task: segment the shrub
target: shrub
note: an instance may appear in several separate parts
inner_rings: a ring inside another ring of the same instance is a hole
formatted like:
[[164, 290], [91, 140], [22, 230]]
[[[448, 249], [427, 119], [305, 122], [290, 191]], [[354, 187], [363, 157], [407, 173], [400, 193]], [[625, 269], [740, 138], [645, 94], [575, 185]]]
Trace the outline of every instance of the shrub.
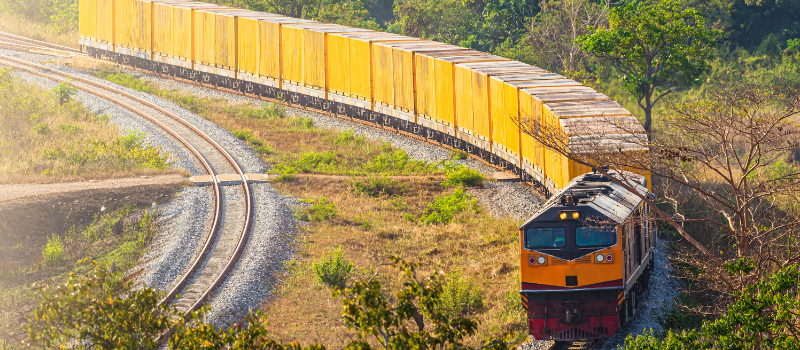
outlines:
[[48, 237], [48, 242], [45, 246], [43, 253], [43, 257], [45, 262], [50, 265], [56, 265], [60, 263], [64, 258], [64, 248], [61, 240], [59, 236], [54, 234], [50, 237]]
[[475, 286], [472, 280], [458, 272], [452, 272], [448, 277], [443, 287], [443, 292], [441, 298], [440, 311], [451, 317], [458, 315], [465, 315], [473, 312], [483, 306], [483, 297], [482, 292], [479, 288]]
[[322, 221], [331, 219], [337, 216], [336, 204], [331, 202], [327, 198], [322, 197], [317, 200], [309, 207], [298, 210], [296, 215], [299, 220], [307, 222], [316, 221]]
[[394, 150], [393, 152], [380, 154], [368, 162], [364, 169], [374, 172], [387, 174], [408, 173], [431, 172], [436, 168], [432, 165], [421, 161], [411, 160], [407, 153], [403, 150]]
[[291, 172], [296, 173], [304, 173], [333, 171], [338, 161], [336, 153], [330, 151], [325, 152], [308, 152], [301, 155], [300, 159], [276, 165], [275, 168], [280, 173], [287, 173]]
[[371, 177], [365, 180], [355, 181], [350, 182], [350, 187], [353, 192], [371, 197], [390, 196], [398, 196], [404, 194], [408, 189], [407, 185], [399, 181], [389, 179], [384, 177], [374, 178]]
[[294, 126], [298, 126], [303, 128], [306, 129], [310, 129], [314, 127], [313, 119], [309, 117], [294, 117], [290, 119], [290, 124]]
[[468, 209], [477, 210], [477, 200], [472, 199], [472, 195], [465, 193], [464, 188], [458, 187], [452, 193], [435, 199], [423, 213], [420, 219], [424, 224], [446, 224], [452, 221], [456, 214]]
[[348, 275], [352, 272], [354, 264], [344, 259], [341, 247], [340, 245], [336, 250], [330, 250], [327, 256], [321, 257], [317, 262], [313, 264], [313, 269], [320, 285], [326, 285], [330, 287], [337, 287], [344, 288], [348, 278]]
[[356, 135], [352, 129], [348, 129], [338, 134], [334, 142], [341, 145], [350, 144], [360, 144], [365, 141], [364, 137], [360, 135]]
[[33, 127], [33, 131], [37, 134], [43, 136], [47, 136], [51, 134], [50, 124], [46, 123], [40, 123]]
[[73, 96], [77, 93], [77, 88], [70, 86], [71, 78], [68, 78], [66, 81], [61, 83], [57, 86], [51, 89], [50, 93], [57, 102], [62, 105], [71, 101]]
[[254, 137], [253, 132], [252, 130], [248, 129], [244, 129], [242, 130], [233, 130], [232, 133], [237, 139], [246, 141]]
[[450, 158], [453, 160], [463, 160], [468, 158], [469, 156], [467, 153], [460, 150], [451, 150], [450, 153]]
[[245, 114], [249, 117], [254, 118], [267, 119], [285, 118], [286, 108], [280, 104], [272, 103], [263, 103], [259, 109], [254, 110], [250, 110]]
[[462, 165], [449, 169], [446, 173], [446, 181], [442, 185], [447, 187], [452, 186], [458, 186], [477, 187], [482, 186], [485, 179], [481, 173]]
[[58, 128], [62, 133], [69, 134], [73, 134], [81, 131], [81, 127], [76, 125], [70, 124], [59, 124]]

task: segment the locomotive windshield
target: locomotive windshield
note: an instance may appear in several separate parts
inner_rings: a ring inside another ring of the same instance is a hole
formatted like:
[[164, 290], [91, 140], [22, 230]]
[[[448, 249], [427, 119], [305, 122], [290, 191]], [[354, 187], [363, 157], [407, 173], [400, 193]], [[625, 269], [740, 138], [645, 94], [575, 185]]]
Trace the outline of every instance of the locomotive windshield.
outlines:
[[614, 227], [576, 227], [576, 245], [580, 247], [605, 246], [610, 246], [616, 244], [616, 231]]
[[536, 228], [530, 228], [526, 230], [526, 246], [529, 248], [554, 248], [563, 247], [565, 244], [565, 228], [548, 228], [538, 227]]

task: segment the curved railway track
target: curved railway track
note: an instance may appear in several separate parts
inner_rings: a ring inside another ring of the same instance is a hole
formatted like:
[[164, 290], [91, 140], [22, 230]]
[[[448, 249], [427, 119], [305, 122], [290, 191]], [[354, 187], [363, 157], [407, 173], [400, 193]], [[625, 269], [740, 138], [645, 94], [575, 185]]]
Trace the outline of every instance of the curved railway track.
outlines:
[[73, 48], [50, 43], [20, 36], [4, 32], [0, 32], [0, 41], [13, 44], [21, 45], [25, 45], [36, 46], [58, 50], [76, 54], [84, 54], [80, 50]]
[[[214, 208], [211, 229], [201, 250], [189, 269], [169, 291], [160, 304], [173, 304], [181, 311], [187, 313], [198, 309], [205, 304], [226, 279], [241, 256], [248, 241], [252, 226], [254, 205], [252, 192], [245, 173], [233, 157], [220, 145], [200, 130], [176, 115], [151, 103], [120, 90], [77, 76], [55, 70], [33, 63], [6, 56], [0, 55], [0, 65], [8, 66], [24, 72], [60, 82], [66, 82], [76, 88], [116, 104], [150, 121], [183, 144], [202, 165], [207, 174], [213, 178]], [[223, 201], [223, 190], [215, 176], [226, 173], [234, 173], [239, 176], [244, 203], [230, 203]]]

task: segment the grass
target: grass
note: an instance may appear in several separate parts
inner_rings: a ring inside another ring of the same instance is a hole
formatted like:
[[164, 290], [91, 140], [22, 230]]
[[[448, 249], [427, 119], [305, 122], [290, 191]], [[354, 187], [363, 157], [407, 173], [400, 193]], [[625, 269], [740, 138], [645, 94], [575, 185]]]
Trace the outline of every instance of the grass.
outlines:
[[[355, 335], [344, 327], [340, 315], [340, 302], [332, 299], [327, 284], [370, 277], [377, 271], [389, 294], [401, 288], [395, 270], [381, 265], [390, 254], [422, 262], [425, 274], [443, 272], [451, 276], [448, 310], [472, 315], [482, 322], [477, 334], [470, 339], [473, 345], [487, 336], [505, 331], [517, 331], [516, 341], [525, 339], [525, 316], [517, 292], [519, 288], [517, 222], [509, 218], [495, 218], [479, 207], [462, 186], [479, 186], [483, 177], [471, 170], [451, 164], [431, 164], [413, 160], [404, 151], [395, 149], [391, 145], [366, 139], [349, 130], [339, 132], [317, 128], [306, 118], [287, 117], [283, 107], [268, 103], [262, 105], [230, 104], [226, 100], [201, 98], [174, 91], [162, 90], [146, 81], [126, 78], [117, 80], [137, 89], [152, 91], [224, 127], [257, 150], [261, 158], [272, 165], [281, 176], [274, 186], [281, 194], [304, 199], [294, 215], [309, 224], [300, 227], [301, 234], [296, 248], [299, 258], [284, 266], [288, 272], [277, 286], [276, 296], [263, 306], [270, 331], [275, 337], [304, 344], [319, 342], [330, 348], [339, 348]], [[317, 174], [325, 176], [298, 176], [294, 174]], [[119, 73], [99, 73], [108, 76]]]
[[62, 93], [54, 94], [13, 76], [10, 70], [0, 68], [0, 108], [3, 112], [0, 118], [0, 166], [0, 183], [27, 182], [56, 182], [72, 180], [162, 174], [176, 171], [167, 169], [169, 154], [144, 142], [143, 135], [137, 133], [120, 136], [118, 129], [109, 122], [108, 116], [94, 114], [78, 103], [65, 96], [64, 89], [53, 89]]
[[79, 37], [78, 28], [69, 28], [63, 31], [55, 31], [49, 28], [47, 23], [22, 16], [17, 13], [4, 12], [0, 11], [0, 31], [31, 38], [37, 40], [44, 41], [75, 48], [79, 48]]

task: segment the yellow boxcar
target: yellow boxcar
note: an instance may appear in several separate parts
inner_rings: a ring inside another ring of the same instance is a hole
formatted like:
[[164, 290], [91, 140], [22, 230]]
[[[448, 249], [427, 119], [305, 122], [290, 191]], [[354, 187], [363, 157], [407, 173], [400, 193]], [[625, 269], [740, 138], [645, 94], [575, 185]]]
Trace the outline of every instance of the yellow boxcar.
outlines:
[[[196, 14], [197, 10], [203, 10], [229, 8], [229, 7], [219, 5], [193, 2], [184, 4], [177, 4], [173, 6], [173, 57], [182, 60], [193, 62], [197, 60], [196, 56], [198, 52], [197, 46], [209, 41], [205, 34], [198, 38], [195, 37], [195, 33], [207, 33], [203, 31], [209, 24], [205, 23], [199, 23]], [[212, 21], [211, 25], [212, 31], [214, 26]], [[211, 47], [213, 54], [213, 44]]]
[[366, 32], [370, 30], [322, 23], [301, 23], [299, 24], [286, 24], [282, 26], [282, 45], [284, 67], [283, 74], [283, 80], [288, 83], [323, 90], [327, 88], [326, 76], [327, 72], [326, 60], [327, 44], [327, 34], [332, 33], [357, 32]]
[[259, 60], [259, 75], [280, 82], [282, 79], [283, 61], [283, 40], [282, 31], [283, 25], [293, 23], [319, 23], [314, 21], [287, 17], [274, 17], [270, 18], [261, 18], [259, 21], [259, 36], [260, 48], [258, 56]]
[[261, 31], [261, 21], [264, 19], [282, 19], [287, 17], [275, 14], [264, 13], [251, 11], [241, 13], [238, 20], [237, 31], [238, 38], [236, 51], [238, 55], [238, 72], [259, 76], [260, 52], [269, 48], [267, 47], [262, 48]]
[[354, 33], [331, 33], [328, 37], [329, 77], [330, 79], [328, 87], [330, 92], [366, 101], [372, 101], [372, 50], [373, 43], [391, 41], [419, 41], [420, 39], [382, 32], [356, 32]]
[[79, 34], [81, 39], [93, 41], [97, 40], [97, 0], [83, 0], [79, 2]]
[[452, 50], [452, 45], [445, 44], [432, 41], [421, 40], [418, 41], [382, 42], [373, 44], [373, 65], [374, 95], [375, 103], [405, 112], [415, 113], [415, 72], [414, 57], [416, 53]]
[[[485, 53], [456, 46], [452, 46], [445, 51], [421, 52], [415, 55], [416, 82], [417, 98], [416, 104], [418, 116], [452, 127], [454, 123], [454, 94], [452, 62], [456, 62], [485, 59], [492, 56]], [[446, 100], [450, 103], [437, 103], [441, 100]]]
[[238, 36], [236, 31], [239, 16], [248, 14], [248, 11], [237, 9], [216, 9], [212, 10], [202, 10], [198, 12], [209, 12], [213, 13], [214, 30], [214, 52], [211, 66], [236, 72], [238, 59], [237, 52]]
[[166, 57], [173, 57], [174, 53], [174, 17], [173, 10], [175, 5], [182, 4], [193, 3], [189, 0], [157, 0], [153, 2], [152, 41], [152, 45], [153, 54]]

